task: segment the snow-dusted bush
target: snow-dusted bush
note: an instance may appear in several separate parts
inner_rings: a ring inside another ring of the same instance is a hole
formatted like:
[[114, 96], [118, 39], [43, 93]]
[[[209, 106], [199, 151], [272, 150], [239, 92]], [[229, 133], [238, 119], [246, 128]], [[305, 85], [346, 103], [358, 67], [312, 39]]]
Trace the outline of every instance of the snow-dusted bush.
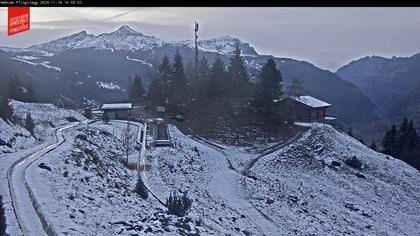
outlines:
[[25, 126], [24, 124], [25, 129], [29, 131], [32, 136], [34, 136], [35, 126], [34, 122], [31, 115], [29, 114], [31, 113], [27, 113], [25, 121]]
[[109, 118], [108, 113], [105, 112], [102, 117], [102, 121], [105, 123], [108, 123], [109, 122]]
[[174, 190], [173, 194], [171, 193], [169, 197], [166, 200], [166, 206], [168, 209], [168, 213], [179, 216], [181, 217], [186, 215], [191, 207], [193, 200], [188, 197], [186, 193], [185, 192], [182, 196], [178, 196]]
[[145, 185], [141, 177], [139, 175], [136, 186], [134, 191], [138, 194], [141, 198], [146, 199], [148, 198], [148, 190], [147, 190]]
[[351, 167], [355, 169], [359, 169], [358, 170], [362, 169], [362, 165], [363, 165], [361, 161], [354, 156], [350, 159], [345, 160], [345, 163]]

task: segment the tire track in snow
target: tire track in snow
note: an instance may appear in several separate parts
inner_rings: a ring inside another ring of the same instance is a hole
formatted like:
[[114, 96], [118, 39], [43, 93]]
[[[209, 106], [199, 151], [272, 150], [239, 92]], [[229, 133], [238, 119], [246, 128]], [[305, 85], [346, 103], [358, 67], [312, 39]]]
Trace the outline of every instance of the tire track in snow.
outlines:
[[228, 206], [246, 217], [249, 222], [264, 235], [278, 235], [280, 232], [276, 224], [266, 215], [261, 212], [248, 200], [237, 193], [240, 192], [239, 185], [240, 180], [245, 177], [241, 173], [234, 169], [230, 161], [225, 155], [229, 155], [226, 148], [214, 144], [202, 138], [190, 137], [189, 138], [219, 153], [223, 158], [219, 156], [211, 156], [206, 159], [211, 170], [211, 180], [209, 186], [209, 194], [224, 200], [228, 205]]

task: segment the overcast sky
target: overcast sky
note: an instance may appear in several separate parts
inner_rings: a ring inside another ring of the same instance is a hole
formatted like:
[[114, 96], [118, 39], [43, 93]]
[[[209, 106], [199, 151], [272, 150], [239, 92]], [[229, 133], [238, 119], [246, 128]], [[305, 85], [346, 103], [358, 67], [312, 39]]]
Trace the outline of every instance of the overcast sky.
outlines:
[[333, 71], [353, 60], [368, 55], [378, 55], [387, 57], [396, 56], [408, 56], [420, 52], [420, 8], [333, 8], [328, 8], [31, 8], [31, 31], [11, 36], [6, 36], [7, 8], [0, 8], [0, 45], [5, 46], [24, 47], [54, 39], [84, 30], [90, 33], [96, 34], [112, 31], [125, 24], [144, 34], [170, 40], [193, 39], [193, 26], [196, 19], [200, 24], [199, 37], [204, 39], [226, 35], [238, 37], [243, 41], [248, 42], [260, 53], [309, 61], [319, 67]]

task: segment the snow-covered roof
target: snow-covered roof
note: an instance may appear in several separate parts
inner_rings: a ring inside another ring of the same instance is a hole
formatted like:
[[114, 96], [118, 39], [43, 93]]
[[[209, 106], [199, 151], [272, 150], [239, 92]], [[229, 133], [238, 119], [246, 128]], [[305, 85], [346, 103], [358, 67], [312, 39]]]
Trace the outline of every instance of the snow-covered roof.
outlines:
[[307, 96], [303, 96], [291, 97], [293, 99], [310, 107], [316, 108], [323, 107], [327, 107], [332, 105], [330, 104], [318, 99], [311, 96], [305, 95]]
[[114, 103], [110, 104], [103, 104], [101, 108], [103, 110], [107, 110], [124, 109], [132, 109], [132, 103]]
[[337, 120], [337, 118], [335, 117], [328, 117], [328, 116], [323, 119], [328, 120]]

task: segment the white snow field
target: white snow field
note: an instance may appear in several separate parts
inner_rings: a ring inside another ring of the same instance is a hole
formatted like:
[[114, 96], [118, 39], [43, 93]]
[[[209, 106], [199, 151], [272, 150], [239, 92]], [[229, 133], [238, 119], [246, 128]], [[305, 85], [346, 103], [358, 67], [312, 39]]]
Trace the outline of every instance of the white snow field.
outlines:
[[[153, 166], [148, 182], [165, 196], [175, 189], [186, 191], [195, 199], [190, 217], [204, 216], [204, 225], [216, 234], [295, 235], [420, 235], [420, 216], [419, 212], [420, 200], [420, 172], [401, 161], [374, 151], [350, 137], [335, 130], [331, 126], [319, 124], [307, 124], [309, 130], [296, 137], [297, 141], [291, 142], [273, 153], [260, 157], [245, 176], [243, 172], [258, 155], [245, 149], [236, 147], [218, 148], [205, 142], [200, 142], [187, 137], [174, 127], [170, 128], [172, 136], [176, 143], [176, 148], [157, 148], [149, 152], [148, 162]], [[360, 170], [350, 167], [345, 161], [355, 156], [363, 164]]]
[[[174, 147], [153, 147], [146, 152], [147, 174], [146, 185], [163, 199], [172, 192], [187, 193], [193, 200], [192, 208], [184, 218], [166, 214], [166, 208], [150, 194], [148, 200], [143, 200], [134, 192], [137, 176], [135, 168], [142, 145], [138, 142], [130, 152], [129, 165], [124, 164], [121, 136], [126, 124], [122, 122], [111, 121], [107, 124], [99, 121], [90, 125], [85, 122], [63, 131], [65, 141], [55, 149], [36, 159], [26, 170], [26, 179], [45, 216], [59, 235], [276, 235], [420, 235], [420, 172], [399, 160], [375, 152], [354, 139], [323, 124], [299, 124], [307, 128], [294, 136], [265, 145], [250, 147], [229, 146], [201, 138], [185, 135], [172, 125], [168, 126]], [[20, 118], [26, 116], [26, 111], [30, 109], [37, 124], [37, 141], [20, 128], [0, 121], [2, 129], [1, 137], [11, 137], [16, 133], [22, 132], [20, 144], [13, 144], [12, 148], [4, 148], [0, 158], [1, 178], [0, 194], [5, 195], [6, 214], [8, 221], [8, 234], [21, 235], [9, 200], [6, 173], [12, 163], [54, 142], [53, 132], [57, 127], [71, 123], [70, 116], [82, 121], [82, 116], [74, 112], [45, 105], [17, 103], [12, 101]], [[135, 122], [134, 133], [143, 128], [142, 124]]]
[[[3, 197], [3, 201], [6, 213], [7, 222], [7, 233], [10, 235], [21, 235], [22, 233], [15, 214], [13, 208], [7, 173], [11, 172], [11, 166], [16, 162], [31, 155], [55, 142], [54, 130], [59, 127], [70, 123], [69, 120], [86, 120], [82, 115], [74, 111], [64, 109], [60, 109], [50, 104], [24, 103], [12, 100], [10, 103], [13, 109], [13, 114], [18, 123], [14, 124], [0, 119], [0, 193]], [[28, 111], [31, 115], [35, 124], [35, 138], [31, 136], [27, 130], [22, 127]], [[22, 171], [20, 171], [16, 178], [12, 179], [22, 180]], [[22, 201], [22, 204], [27, 204], [29, 208], [31, 205], [26, 201]], [[26, 192], [21, 188], [15, 188], [19, 191]], [[20, 165], [26, 165], [26, 162], [21, 162]], [[19, 181], [15, 184], [22, 184], [22, 181]]]

